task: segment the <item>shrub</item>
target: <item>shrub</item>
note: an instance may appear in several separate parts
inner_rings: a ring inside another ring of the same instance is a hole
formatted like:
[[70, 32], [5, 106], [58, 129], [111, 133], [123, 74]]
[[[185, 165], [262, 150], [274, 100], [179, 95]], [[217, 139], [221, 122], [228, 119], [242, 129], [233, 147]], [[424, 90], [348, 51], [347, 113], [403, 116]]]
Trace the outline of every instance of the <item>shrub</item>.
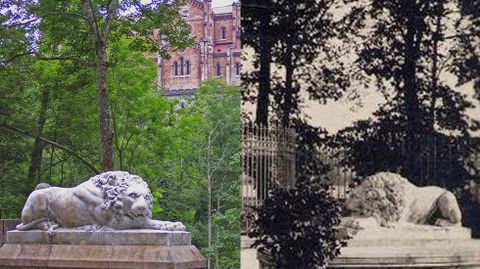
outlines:
[[478, 217], [480, 214], [480, 184], [478, 180], [468, 180], [465, 184], [463, 188], [458, 188], [455, 192], [461, 208], [463, 218], [462, 222], [464, 226], [471, 228], [473, 238], [480, 238], [480, 218]]
[[259, 246], [259, 251], [266, 250], [271, 253], [274, 267], [279, 269], [288, 268], [308, 268], [325, 267], [328, 261], [337, 256], [343, 243], [337, 240], [335, 227], [340, 221], [340, 204], [320, 186], [304, 183], [290, 189], [275, 189], [270, 192], [269, 196], [257, 210], [258, 216], [248, 236], [257, 238], [252, 246]]

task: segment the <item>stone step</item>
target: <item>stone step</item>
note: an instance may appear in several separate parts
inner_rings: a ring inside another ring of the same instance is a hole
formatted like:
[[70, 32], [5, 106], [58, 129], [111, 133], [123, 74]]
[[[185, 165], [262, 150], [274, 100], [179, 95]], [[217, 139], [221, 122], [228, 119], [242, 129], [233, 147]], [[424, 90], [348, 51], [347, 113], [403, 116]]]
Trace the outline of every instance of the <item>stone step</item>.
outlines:
[[435, 247], [439, 245], [456, 245], [463, 242], [470, 240], [468, 239], [422, 239], [418, 240], [414, 238], [406, 238], [402, 239], [389, 240], [391, 239], [366, 240], [352, 239], [346, 241], [348, 247], [369, 247], [373, 246], [382, 247], [390, 247], [409, 246], [417, 248], [420, 247], [427, 248], [431, 248]]
[[5, 269], [23, 269], [27, 268], [32, 269], [66, 269], [70, 268], [95, 269], [108, 269], [112, 268], [121, 269], [145, 268], [166, 269], [178, 268], [189, 269], [195, 269], [206, 268], [206, 261], [196, 247], [192, 245], [186, 246], [157, 246], [145, 245], [141, 246], [137, 245], [122, 246], [114, 245], [109, 246], [101, 245], [72, 245], [50, 244], [12, 244], [6, 243], [0, 250], [0, 268]]
[[145, 245], [168, 246], [191, 245], [191, 234], [188, 232], [151, 230], [147, 229], [117, 230], [103, 231], [89, 231], [60, 228], [50, 233], [40, 230], [18, 231], [16, 230], [7, 232], [7, 243], [12, 244], [53, 244], [76, 245]]
[[471, 238], [471, 229], [459, 226], [455, 227], [441, 227], [425, 225], [405, 225], [393, 228], [379, 227], [370, 227], [367, 229], [357, 229], [341, 227], [338, 229], [339, 235], [341, 238], [348, 234], [357, 240], [367, 240], [390, 241], [410, 239], [421, 240], [465, 240]]
[[[430, 244], [426, 245], [418, 244], [411, 244], [384, 246], [373, 245], [365, 246], [349, 246], [341, 249], [341, 254], [329, 263], [329, 268], [480, 268], [480, 240], [453, 240], [447, 243], [446, 240], [441, 244]], [[415, 241], [412, 238], [411, 242]]]

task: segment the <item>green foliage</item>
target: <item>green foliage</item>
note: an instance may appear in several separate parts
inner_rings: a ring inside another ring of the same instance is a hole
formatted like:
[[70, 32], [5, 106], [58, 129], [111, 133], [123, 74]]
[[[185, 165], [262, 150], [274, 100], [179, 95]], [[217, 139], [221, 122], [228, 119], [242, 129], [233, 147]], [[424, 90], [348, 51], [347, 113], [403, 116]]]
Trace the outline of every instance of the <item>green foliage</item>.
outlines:
[[[128, 37], [132, 39], [129, 45], [129, 50], [143, 52], [148, 51], [160, 53], [164, 57], [168, 57], [167, 50], [172, 49], [186, 48], [194, 43], [187, 24], [178, 11], [179, 7], [185, 2], [181, 0], [167, 1], [154, 0], [144, 3], [140, 1], [88, 1], [78, 0], [60, 1], [54, 0], [30, 1], [14, 1], [6, 0], [0, 13], [0, 39], [0, 63], [8, 64], [20, 54], [26, 53], [31, 54], [39, 52], [48, 56], [63, 57], [76, 57], [86, 60], [93, 60], [97, 52], [92, 37], [92, 24], [100, 32], [99, 37], [106, 38], [107, 49], [111, 51], [110, 45], [122, 38]], [[93, 9], [94, 18], [90, 18], [88, 14], [83, 7], [85, 3], [90, 4]], [[115, 8], [114, 17], [109, 18], [105, 12], [110, 8]], [[104, 32], [107, 22], [112, 19], [110, 32]], [[168, 46], [157, 40], [160, 36], [170, 45]], [[152, 39], [152, 33], [156, 33], [156, 37]], [[41, 37], [37, 32], [41, 30]], [[42, 43], [39, 49], [37, 44]]]
[[[162, 164], [164, 172], [161, 182], [168, 189], [182, 190], [175, 193], [164, 193], [164, 199], [160, 201], [164, 210], [159, 216], [165, 219], [177, 218], [183, 221], [192, 233], [194, 244], [201, 248], [204, 254], [211, 257], [214, 268], [239, 268], [240, 234], [239, 226], [240, 188], [240, 93], [238, 87], [226, 85], [218, 80], [212, 79], [202, 83], [186, 107], [176, 110], [175, 120], [171, 120], [173, 142], [165, 154], [169, 156]], [[206, 237], [208, 233], [208, 178], [210, 174], [212, 181], [212, 220], [213, 239], [212, 246], [208, 249], [208, 241]]]
[[216, 235], [217, 237], [213, 245], [214, 251], [219, 257], [220, 268], [240, 268], [240, 254], [239, 250], [240, 240], [240, 236], [238, 232], [240, 229], [240, 225], [239, 221], [240, 211], [239, 207], [235, 208], [229, 208], [222, 213], [216, 212], [213, 218], [216, 228]]
[[[8, 1], [3, 4], [0, 13], [0, 26], [6, 37], [0, 41], [0, 66], [6, 66], [20, 56], [35, 55], [38, 59], [72, 61], [80, 65], [92, 67], [96, 73], [95, 80], [96, 95], [100, 143], [101, 170], [113, 170], [115, 166], [113, 144], [114, 131], [111, 125], [109, 92], [108, 71], [123, 55], [117, 55], [118, 47], [113, 46], [129, 38], [129, 49], [144, 52], [155, 52], [168, 59], [168, 51], [185, 48], [194, 43], [194, 39], [190, 35], [187, 24], [178, 11], [184, 1], [150, 1], [146, 3], [139, 1], [124, 1], [114, 0], [110, 1], [80, 0], [63, 1], [49, 0], [40, 1]], [[38, 136], [42, 133], [46, 118], [45, 114], [50, 90], [44, 90], [38, 120], [38, 130], [29, 136], [36, 137], [32, 152], [32, 162], [30, 166], [28, 178], [31, 180], [39, 170], [40, 160], [43, 149]], [[95, 174], [101, 172], [95, 165], [78, 156]]]
[[[218, 260], [218, 268], [239, 268], [239, 230], [240, 118], [240, 94], [237, 87], [226, 85], [216, 80], [205, 81], [199, 88], [186, 107], [180, 107], [178, 100], [167, 99], [158, 92], [156, 81], [156, 67], [154, 61], [130, 49], [135, 40], [131, 38], [120, 38], [110, 45], [109, 56], [112, 60], [108, 73], [110, 112], [115, 133], [114, 144], [116, 168], [140, 175], [148, 182], [154, 196], [153, 216], [158, 219], [183, 221], [192, 234], [193, 242], [205, 255], [211, 254], [213, 259]], [[74, 62], [56, 61], [39, 61], [33, 57], [25, 57], [0, 69], [1, 79], [0, 84], [0, 124], [8, 124], [33, 133], [42, 130], [40, 136], [68, 147], [95, 165], [99, 165], [98, 117], [95, 103], [95, 72]], [[0, 134], [0, 218], [19, 218], [24, 201], [36, 184], [42, 182], [65, 187], [73, 186], [89, 178], [93, 173], [75, 157], [56, 147], [42, 142], [41, 167], [35, 180], [29, 181], [28, 176], [35, 140], [1, 126]], [[210, 145], [211, 154], [210, 163], [217, 167], [213, 177], [213, 251], [208, 252], [207, 227], [207, 160], [205, 155], [208, 145], [208, 137], [213, 131], [215, 138]], [[42, 109], [47, 113], [43, 128], [37, 123]], [[47, 106], [41, 106], [42, 94], [49, 91]]]
[[[239, 179], [240, 101], [238, 89], [214, 80], [203, 83], [187, 107], [180, 108], [176, 100], [169, 100], [158, 93], [156, 81], [156, 64], [149, 58], [144, 56], [145, 51], [158, 53], [164, 58], [168, 58], [167, 52], [195, 44], [187, 24], [178, 11], [185, 1], [134, 1], [72, 0], [10, 1], [3, 1], [0, 13], [0, 127], [0, 217], [18, 218], [24, 201], [36, 184], [43, 182], [61, 186], [74, 186], [93, 175], [91, 167], [112, 167], [115, 158], [115, 169], [127, 170], [146, 179], [151, 187], [155, 202], [153, 210], [153, 217], [184, 222], [192, 233], [194, 243], [202, 250], [207, 249], [207, 173], [213, 184], [211, 193], [216, 205], [210, 211], [215, 217], [210, 227], [217, 235], [214, 239], [215, 250], [211, 254], [218, 260], [217, 267], [230, 268], [239, 263], [239, 246], [232, 245], [231, 238], [239, 237], [234, 208], [239, 208]], [[102, 154], [110, 149], [113, 145], [113, 154]], [[110, 143], [110, 125], [114, 135]], [[65, 151], [53, 143], [69, 149]], [[211, 167], [215, 167], [215, 173], [211, 173]], [[219, 228], [223, 222], [228, 226]]]

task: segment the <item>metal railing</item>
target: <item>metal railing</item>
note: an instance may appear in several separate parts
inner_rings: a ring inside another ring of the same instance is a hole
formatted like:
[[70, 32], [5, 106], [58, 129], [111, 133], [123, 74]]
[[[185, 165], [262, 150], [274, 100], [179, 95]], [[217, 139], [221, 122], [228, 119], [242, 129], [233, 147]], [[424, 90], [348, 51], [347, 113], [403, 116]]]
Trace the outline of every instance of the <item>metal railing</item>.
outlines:
[[251, 214], [254, 208], [262, 204], [263, 201], [268, 195], [269, 190], [276, 188], [289, 188], [294, 186], [295, 182], [295, 147], [296, 136], [295, 131], [291, 128], [286, 128], [280, 125], [258, 126], [252, 123], [248, 123], [242, 125], [241, 142], [242, 172], [241, 177], [241, 193], [242, 231], [246, 231], [250, 225], [251, 221]]

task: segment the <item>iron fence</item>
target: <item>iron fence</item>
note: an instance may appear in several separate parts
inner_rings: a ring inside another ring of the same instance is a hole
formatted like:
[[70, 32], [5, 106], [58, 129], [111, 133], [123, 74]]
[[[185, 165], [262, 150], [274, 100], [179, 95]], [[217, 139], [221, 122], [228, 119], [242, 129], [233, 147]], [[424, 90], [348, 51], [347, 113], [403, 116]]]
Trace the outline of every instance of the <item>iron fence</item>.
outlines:
[[295, 182], [295, 144], [296, 136], [295, 131], [291, 128], [285, 127], [278, 125], [260, 126], [250, 123], [242, 125], [241, 142], [242, 170], [241, 179], [241, 193], [242, 231], [246, 231], [250, 227], [252, 213], [254, 208], [262, 204], [263, 200], [267, 197], [268, 191], [274, 188], [289, 188], [294, 186]]

